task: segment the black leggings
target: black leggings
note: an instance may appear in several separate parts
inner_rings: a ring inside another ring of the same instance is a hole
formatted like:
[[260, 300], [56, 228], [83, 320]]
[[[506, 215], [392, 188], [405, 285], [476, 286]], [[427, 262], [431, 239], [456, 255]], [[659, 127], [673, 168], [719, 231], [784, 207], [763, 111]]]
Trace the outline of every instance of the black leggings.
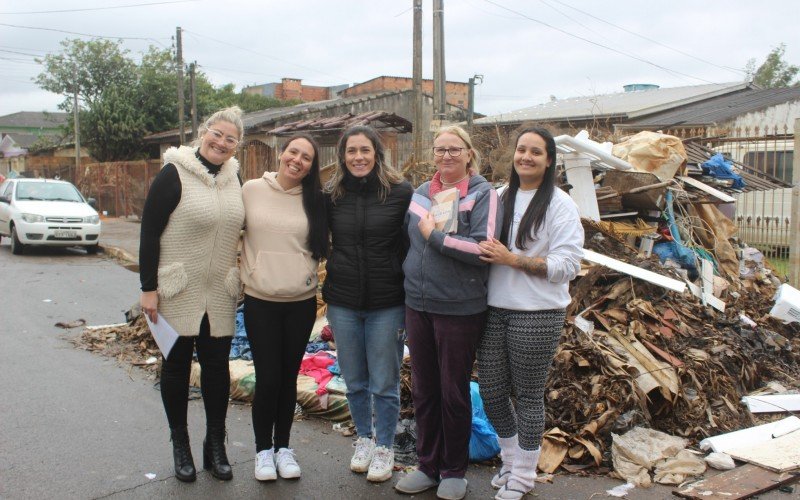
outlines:
[[187, 426], [187, 415], [190, 371], [195, 346], [201, 369], [201, 387], [208, 428], [224, 427], [227, 411], [230, 387], [230, 375], [228, 362], [232, 337], [211, 337], [207, 314], [202, 320], [198, 337], [184, 336], [179, 337], [169, 354], [169, 358], [163, 360], [161, 374], [161, 395], [170, 428], [183, 427]]
[[308, 340], [316, 318], [316, 297], [294, 302], [269, 302], [245, 295], [244, 308], [244, 323], [253, 356], [256, 379], [255, 393], [252, 408], [252, 416], [257, 452], [272, 448], [288, 448], [297, 396], [297, 380], [298, 372]]

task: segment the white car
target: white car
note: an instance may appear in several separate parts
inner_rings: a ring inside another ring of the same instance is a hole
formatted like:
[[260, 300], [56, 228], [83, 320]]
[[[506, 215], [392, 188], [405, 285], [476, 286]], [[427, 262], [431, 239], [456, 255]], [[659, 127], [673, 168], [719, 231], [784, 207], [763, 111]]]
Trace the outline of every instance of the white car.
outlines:
[[74, 185], [66, 181], [47, 179], [14, 178], [5, 180], [0, 186], [0, 236], [8, 236], [11, 240], [11, 249], [13, 254], [22, 254], [28, 245], [59, 246], [83, 246], [89, 254], [97, 254], [101, 225], [100, 218], [97, 211], [89, 204], [95, 201], [90, 198], [88, 203]]

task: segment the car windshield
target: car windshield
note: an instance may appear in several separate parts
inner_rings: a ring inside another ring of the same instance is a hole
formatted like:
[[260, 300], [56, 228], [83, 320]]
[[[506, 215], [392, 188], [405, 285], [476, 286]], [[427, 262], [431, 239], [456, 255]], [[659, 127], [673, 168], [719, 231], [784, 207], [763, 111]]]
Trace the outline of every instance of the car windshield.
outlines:
[[73, 185], [64, 183], [38, 182], [19, 182], [16, 192], [16, 200], [23, 200], [62, 201], [75, 202], [83, 202], [81, 195]]

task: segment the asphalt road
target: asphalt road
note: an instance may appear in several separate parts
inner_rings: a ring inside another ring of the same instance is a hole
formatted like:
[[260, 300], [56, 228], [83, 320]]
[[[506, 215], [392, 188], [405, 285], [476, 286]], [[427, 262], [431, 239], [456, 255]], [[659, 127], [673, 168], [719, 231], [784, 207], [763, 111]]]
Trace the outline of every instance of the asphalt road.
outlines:
[[[6, 237], [0, 245], [0, 486], [0, 498], [162, 498], [167, 497], [209, 499], [232, 498], [307, 498], [327, 500], [380, 497], [407, 498], [395, 493], [392, 487], [400, 473], [387, 483], [374, 485], [348, 470], [352, 439], [337, 434], [326, 421], [310, 420], [295, 423], [291, 442], [304, 473], [300, 480], [260, 483], [253, 478], [253, 440], [249, 405], [230, 404], [228, 415], [228, 455], [234, 467], [234, 480], [227, 482], [219, 481], [202, 471], [194, 484], [181, 484], [172, 475], [171, 445], [159, 393], [139, 369], [119, 365], [116, 361], [75, 348], [67, 339], [79, 334], [81, 329], [63, 330], [54, 326], [55, 322], [85, 319], [90, 326], [123, 322], [123, 314], [138, 297], [138, 277], [104, 255], [90, 256], [77, 249], [46, 249], [19, 256], [12, 255]], [[605, 490], [622, 483], [607, 478], [555, 477], [552, 484], [537, 485], [537, 497], [556, 499], [605, 497]], [[494, 492], [489, 484], [493, 468], [470, 465], [468, 498], [493, 498]], [[191, 401], [189, 410], [190, 432], [196, 465], [202, 465], [201, 451], [204, 423], [201, 401]], [[659, 487], [648, 490], [633, 490], [628, 499], [673, 498], [668, 487]], [[783, 499], [794, 496], [775, 492], [760, 498]], [[435, 498], [433, 491], [413, 498]]]

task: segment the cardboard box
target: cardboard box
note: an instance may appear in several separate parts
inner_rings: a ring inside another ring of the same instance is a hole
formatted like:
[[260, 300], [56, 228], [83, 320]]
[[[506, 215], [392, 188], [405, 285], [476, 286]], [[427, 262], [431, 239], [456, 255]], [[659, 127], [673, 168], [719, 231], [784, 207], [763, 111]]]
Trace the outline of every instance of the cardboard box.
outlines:
[[799, 290], [785, 283], [778, 288], [775, 299], [775, 303], [769, 314], [787, 323], [794, 322], [800, 322], [800, 290]]

